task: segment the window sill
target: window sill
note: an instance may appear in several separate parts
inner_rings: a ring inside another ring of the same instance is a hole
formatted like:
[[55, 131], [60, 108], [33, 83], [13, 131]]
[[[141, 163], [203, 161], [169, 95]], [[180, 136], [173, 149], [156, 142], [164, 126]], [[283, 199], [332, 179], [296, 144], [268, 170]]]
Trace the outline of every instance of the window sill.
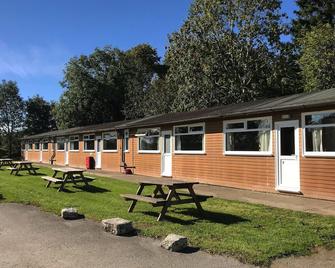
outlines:
[[129, 153], [129, 150], [125, 150], [122, 152], [126, 153]]
[[318, 153], [320, 152], [316, 153], [306, 153], [306, 151], [303, 155], [303, 157], [308, 157], [313, 158], [313, 157], [315, 158], [320, 157], [329, 158], [333, 158], [335, 157], [335, 153]]
[[160, 151], [153, 151], [147, 150], [149, 151], [138, 151], [138, 153], [143, 154], [160, 154]]
[[88, 152], [91, 153], [96, 151], [94, 150], [83, 150], [83, 152]]
[[57, 149], [58, 152], [64, 152], [66, 150], [59, 150]]
[[179, 154], [179, 155], [183, 154], [194, 155], [204, 155], [207, 153], [204, 151], [174, 151], [174, 154]]
[[69, 150], [69, 152], [79, 152], [79, 150]]
[[231, 156], [273, 156], [273, 153], [271, 152], [265, 153], [267, 152], [245, 152], [237, 151], [235, 152], [228, 151], [224, 152], [224, 155]]
[[48, 150], [42, 150], [42, 152], [48, 152]]

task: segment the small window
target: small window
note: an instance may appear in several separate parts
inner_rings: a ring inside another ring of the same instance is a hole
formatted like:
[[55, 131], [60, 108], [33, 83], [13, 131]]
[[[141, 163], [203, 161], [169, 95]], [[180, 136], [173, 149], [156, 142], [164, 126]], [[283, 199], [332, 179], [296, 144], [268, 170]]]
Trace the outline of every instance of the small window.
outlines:
[[124, 152], [130, 151], [129, 150], [129, 130], [125, 130], [124, 132], [123, 143], [123, 148]]
[[43, 151], [47, 151], [48, 149], [48, 142], [46, 141], [45, 140], [42, 144], [42, 149]]
[[70, 151], [78, 151], [79, 149], [79, 136], [70, 136], [69, 139], [70, 147]]
[[103, 136], [103, 150], [106, 151], [117, 151], [117, 133], [115, 132], [111, 132], [107, 133], [104, 133]]
[[26, 146], [27, 150], [29, 150], [29, 151], [33, 149], [33, 144], [32, 143], [28, 143]]
[[85, 135], [83, 136], [84, 144], [84, 151], [94, 151], [95, 149], [95, 135], [93, 134], [88, 134], [90, 135]]
[[225, 153], [228, 154], [265, 155], [271, 154], [271, 133], [272, 123], [271, 118], [263, 117], [264, 118], [247, 119], [237, 120], [224, 122], [225, 146]]
[[140, 137], [139, 138], [139, 152], [159, 152], [159, 145], [160, 129], [156, 128], [152, 128], [154, 129], [139, 129], [137, 132], [136, 136]]
[[305, 122], [304, 129], [304, 134], [305, 138], [304, 141], [304, 145], [305, 155], [318, 156], [335, 156], [335, 112], [324, 111], [326, 112], [321, 112], [306, 114], [303, 115], [303, 121]]
[[64, 151], [65, 147], [65, 139], [63, 138], [57, 138], [57, 151]]
[[40, 149], [40, 144], [41, 143], [38, 142], [34, 143], [34, 147], [35, 151], [39, 151]]
[[200, 124], [196, 124], [184, 126], [178, 126], [174, 127], [175, 141], [175, 151], [176, 153], [181, 152], [186, 153], [184, 152], [195, 153], [204, 152], [204, 124], [202, 123]]

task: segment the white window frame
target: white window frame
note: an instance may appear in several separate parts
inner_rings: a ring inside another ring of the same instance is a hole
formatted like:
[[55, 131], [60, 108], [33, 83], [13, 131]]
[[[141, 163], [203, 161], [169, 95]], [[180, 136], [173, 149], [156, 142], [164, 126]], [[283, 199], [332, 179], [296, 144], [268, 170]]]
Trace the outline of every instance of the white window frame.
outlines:
[[138, 137], [138, 153], [151, 154], [161, 153], [160, 152], [161, 144], [160, 146], [161, 139], [160, 134], [161, 136], [161, 129], [156, 127], [151, 127], [153, 128], [141, 128], [136, 131], [140, 131], [140, 130], [144, 131], [152, 129], [157, 129], [159, 130], [159, 134], [155, 135], [147, 136], [148, 137], [158, 137], [158, 149], [156, 150], [140, 150], [140, 138], [144, 136], [145, 135], [138, 134], [134, 135]]
[[[46, 150], [47, 152], [49, 147], [49, 142], [47, 141], [43, 141], [41, 142], [42, 150], [42, 151], [46, 152]], [[46, 142], [48, 146], [47, 145], [48, 148], [46, 149], [43, 148], [43, 146]]]
[[[106, 132], [102, 133], [102, 150], [100, 151], [105, 152], [118, 152], [118, 145], [117, 132], [115, 131], [109, 131], [111, 132]], [[105, 149], [104, 148], [104, 139], [105, 141], [104, 136], [105, 134], [114, 135], [116, 136], [116, 149], [111, 150]]]
[[[68, 146], [70, 152], [78, 152], [80, 147], [79, 146], [80, 146], [79, 139], [79, 135], [71, 135], [73, 136], [69, 136], [69, 146], [68, 144], [69, 148]], [[78, 141], [78, 148], [77, 150], [71, 150], [71, 142], [73, 141]], [[74, 138], [72, 141], [71, 138]]]
[[[33, 143], [32, 142], [28, 142], [27, 145], [27, 151], [32, 151], [33, 149]], [[31, 148], [29, 148], [29, 146], [31, 143]]]
[[[236, 155], [255, 156], [272, 156], [273, 154], [273, 146], [272, 141], [273, 131], [273, 127], [272, 116], [266, 116], [266, 117], [244, 118], [243, 119], [227, 120], [223, 121], [223, 154], [226, 155]], [[258, 131], [256, 132], [263, 131], [267, 131], [265, 130], [270, 130], [269, 150], [268, 152], [258, 151], [227, 151], [226, 148], [226, 133], [239, 132], [245, 132]], [[256, 120], [269, 120], [270, 124], [269, 128], [247, 129], [247, 121], [253, 121]], [[228, 124], [235, 123], [243, 123], [241, 122], [245, 123], [243, 128], [231, 129], [226, 129], [226, 125]]]
[[[129, 133], [130, 135], [129, 129], [125, 129], [127, 130], [124, 130], [124, 136], [122, 140], [123, 153], [124, 152], [126, 153], [129, 152], [129, 140], [130, 136]], [[128, 144], [128, 147], [126, 151], [124, 148], [126, 135], [128, 139], [127, 146]]]
[[[306, 112], [301, 114], [302, 128], [302, 153], [304, 157], [335, 157], [335, 152], [306, 152], [306, 128], [316, 128], [317, 125], [314, 125], [306, 126], [305, 121], [305, 117], [306, 115], [310, 115], [322, 113], [334, 113], [335, 111], [335, 110], [320, 110], [322, 111]], [[321, 124], [318, 126], [327, 127], [335, 127], [335, 124]]]
[[[205, 149], [206, 143], [206, 137], [205, 132], [206, 134], [205, 127], [205, 122], [201, 122], [199, 123], [187, 124], [183, 125], [179, 125], [173, 126], [173, 142], [172, 147], [173, 145], [173, 150], [174, 154], [206, 154], [206, 147]], [[176, 150], [175, 148], [176, 140], [176, 136], [189, 135], [195, 135], [198, 134], [203, 134], [203, 138], [202, 142], [203, 144], [202, 148], [204, 148], [200, 151], [192, 150]], [[176, 128], [183, 127], [188, 127], [188, 132], [191, 127], [195, 127], [196, 126], [202, 126], [203, 128], [203, 130], [202, 131], [198, 131], [185, 133], [177, 133], [176, 135]]]
[[[85, 141], [93, 141], [91, 140], [95, 141], [95, 139], [96, 138], [94, 133], [89, 133], [91, 134], [84, 134], [83, 137], [83, 143], [84, 149], [83, 147], [83, 152], [95, 152], [95, 148], [96, 148], [95, 142], [94, 143], [94, 149], [90, 150], [85, 149]], [[85, 136], [88, 137], [92, 135], [94, 135], [94, 138], [93, 139], [89, 138], [90, 139], [85, 138]]]
[[[65, 151], [65, 144], [66, 142], [65, 137], [58, 137], [56, 140], [56, 150], [58, 151], [62, 151], [60, 152]], [[58, 140], [62, 140], [64, 144], [64, 149], [59, 149], [58, 146]]]
[[[41, 146], [40, 142], [34, 142], [34, 147], [34, 151], [40, 151], [41, 150]], [[35, 147], [36, 144], [39, 144], [39, 149], [36, 149], [36, 145]]]

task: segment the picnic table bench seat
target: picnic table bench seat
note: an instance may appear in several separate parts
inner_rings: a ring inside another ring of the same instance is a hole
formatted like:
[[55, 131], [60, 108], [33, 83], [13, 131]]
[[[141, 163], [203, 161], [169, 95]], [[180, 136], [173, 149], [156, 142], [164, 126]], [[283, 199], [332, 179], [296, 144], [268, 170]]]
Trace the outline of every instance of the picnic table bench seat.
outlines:
[[58, 183], [62, 183], [63, 180], [61, 179], [56, 178], [48, 176], [42, 176], [41, 178], [47, 181], [52, 182], [56, 184]]
[[133, 194], [121, 194], [121, 198], [122, 196], [126, 201], [133, 200], [140, 201], [152, 204], [153, 205], [162, 205], [166, 203], [166, 200], [162, 198], [156, 198], [148, 196], [139, 195]]
[[7, 167], [6, 169], [8, 170], [15, 171], [18, 169], [14, 167]]

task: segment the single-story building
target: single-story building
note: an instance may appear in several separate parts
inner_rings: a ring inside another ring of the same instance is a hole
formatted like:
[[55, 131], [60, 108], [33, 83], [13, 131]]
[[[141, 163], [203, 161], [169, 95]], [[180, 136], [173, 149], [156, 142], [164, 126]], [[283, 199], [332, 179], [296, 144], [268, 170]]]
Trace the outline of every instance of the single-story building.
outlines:
[[171, 113], [148, 117], [136, 120], [122, 121], [55, 131], [24, 137], [24, 159], [47, 164], [53, 158], [57, 165], [65, 165], [84, 168], [86, 156], [94, 156], [97, 169], [119, 172], [121, 163], [136, 167], [136, 174], [187, 180], [195, 180], [204, 183], [269, 192], [288, 192], [316, 198], [335, 200], [335, 88], [313, 93], [306, 93], [228, 105], [190, 112]]

